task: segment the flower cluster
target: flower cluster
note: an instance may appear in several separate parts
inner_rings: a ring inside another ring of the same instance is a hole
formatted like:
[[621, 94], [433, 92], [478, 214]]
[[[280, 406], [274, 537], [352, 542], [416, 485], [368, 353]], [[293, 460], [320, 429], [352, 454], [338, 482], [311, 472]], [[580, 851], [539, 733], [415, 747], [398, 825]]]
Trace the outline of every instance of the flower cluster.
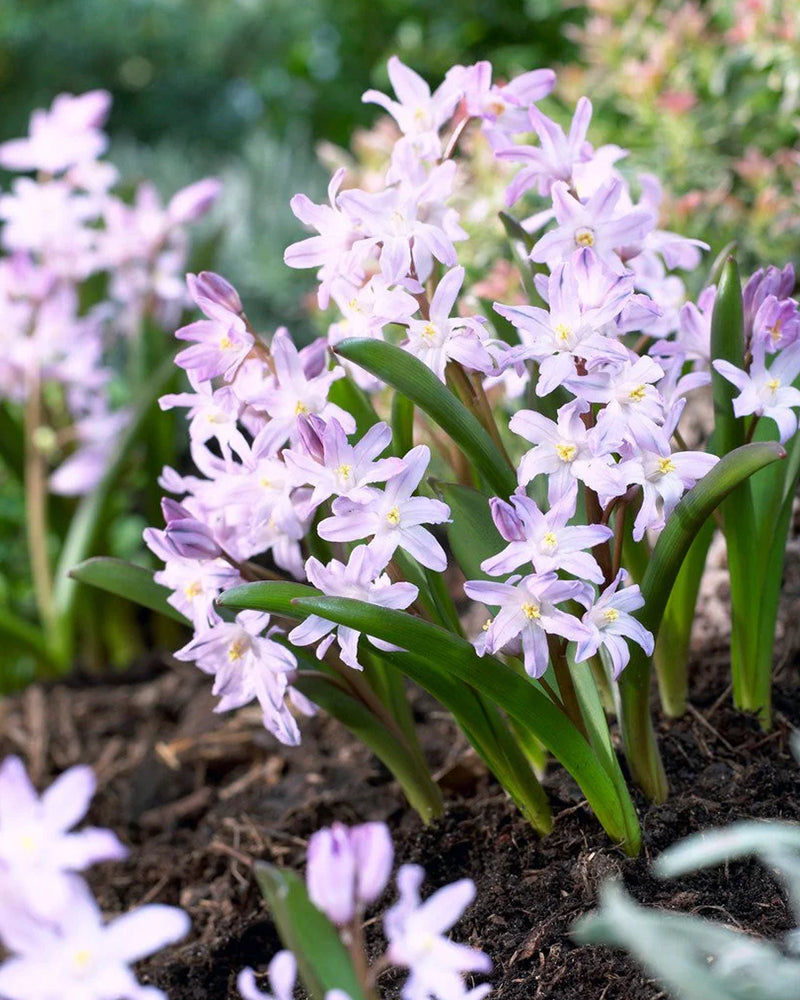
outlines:
[[[151, 182], [142, 182], [129, 205], [113, 192], [119, 176], [113, 165], [101, 158], [109, 143], [102, 127], [110, 108], [110, 94], [95, 90], [80, 96], [60, 94], [49, 109], [34, 111], [27, 136], [0, 144], [0, 167], [21, 174], [0, 197], [0, 244], [5, 254], [0, 260], [0, 314], [2, 318], [2, 359], [0, 363], [0, 398], [28, 406], [28, 415], [37, 425], [29, 429], [35, 447], [55, 466], [49, 485], [56, 494], [79, 495], [89, 492], [101, 477], [127, 415], [111, 404], [109, 355], [116, 345], [139, 338], [146, 319], [164, 328], [176, 323], [187, 301], [182, 276], [186, 268], [188, 247], [185, 226], [208, 211], [220, 191], [219, 182], [209, 178], [180, 191], [164, 206]], [[87, 281], [103, 274], [108, 278], [105, 298], [94, 302]]]
[[[582, 97], [567, 130], [536, 107], [554, 86], [554, 73], [540, 69], [499, 85], [488, 63], [454, 67], [436, 91], [395, 57], [388, 66], [394, 97], [370, 90], [363, 98], [386, 108], [399, 130], [381, 184], [345, 189], [345, 168], [336, 170], [324, 205], [298, 193], [291, 209], [315, 233], [285, 250], [288, 266], [319, 269], [319, 305], [336, 308], [326, 336], [299, 350], [283, 328], [267, 343], [251, 328], [236, 290], [217, 274], [189, 275], [189, 291], [206, 318], [177, 331], [189, 344], [176, 359], [189, 375], [192, 391], [164, 397], [161, 406], [188, 408], [192, 457], [202, 477], [165, 470], [161, 484], [181, 499], [164, 501], [166, 530], [147, 529], [147, 544], [167, 564], [156, 578], [172, 591], [171, 602], [194, 624], [195, 638], [178, 653], [214, 675], [221, 710], [258, 698], [267, 727], [286, 743], [300, 738], [290, 707], [313, 710], [292, 686], [295, 648], [317, 643], [317, 656], [361, 670], [360, 633], [317, 616], [308, 617], [283, 639], [266, 614], [249, 613], [224, 621], [214, 603], [223, 590], [242, 581], [285, 576], [308, 581], [327, 596], [354, 598], [387, 608], [417, 610], [418, 586], [406, 580], [409, 561], [435, 574], [445, 571], [448, 556], [430, 527], [449, 522], [450, 510], [423, 482], [434, 448], [437, 466], [471, 482], [433, 429], [417, 422], [412, 431], [424, 441], [398, 455], [388, 423], [355, 419], [339, 383], [352, 381], [368, 393], [376, 414], [386, 413], [386, 388], [375, 375], [334, 357], [343, 338], [387, 339], [418, 359], [477, 414], [502, 449], [505, 442], [515, 458], [518, 492], [489, 500], [495, 525], [507, 547], [481, 564], [485, 579], [466, 581], [465, 594], [495, 611], [475, 641], [478, 652], [522, 656], [528, 674], [541, 678], [551, 658], [565, 658], [569, 642], [576, 663], [601, 654], [616, 677], [630, 659], [630, 641], [652, 654], [653, 638], [632, 615], [644, 601], [620, 564], [623, 534], [631, 529], [634, 541], [658, 535], [681, 497], [717, 462], [716, 456], [687, 449], [679, 425], [689, 392], [710, 383], [709, 336], [713, 288], [694, 307], [678, 274], [698, 267], [705, 244], [657, 228], [662, 189], [653, 175], [640, 176], [638, 201], [618, 166], [626, 151], [588, 142], [592, 103]], [[530, 304], [498, 302], [483, 312], [457, 248], [469, 238], [457, 210], [459, 144], [470, 124], [499, 164], [522, 164], [504, 194], [508, 207], [536, 192], [536, 211], [517, 224], [529, 247]], [[786, 330], [773, 343], [783, 347], [795, 327], [783, 286], [769, 279], [752, 303], [757, 328]], [[794, 355], [789, 350], [767, 380], [792, 378]]]
[[[388, 945], [385, 955], [374, 965], [377, 972], [393, 967], [409, 972], [400, 994], [407, 1000], [481, 1000], [491, 991], [488, 983], [466, 989], [463, 974], [491, 972], [491, 961], [483, 952], [445, 937], [475, 897], [475, 885], [467, 878], [443, 887], [423, 901], [419, 892], [426, 873], [419, 865], [401, 865], [397, 875], [398, 901], [385, 912], [383, 926]], [[379, 899], [385, 890], [392, 870], [393, 848], [388, 828], [382, 823], [369, 823], [349, 828], [339, 822], [312, 835], [308, 848], [307, 884], [310, 900], [337, 926], [350, 951], [363, 949], [362, 921], [365, 908]], [[292, 952], [282, 951], [271, 962], [268, 971], [271, 994], [259, 991], [252, 968], [239, 974], [238, 987], [245, 1000], [289, 1000], [293, 993], [297, 967]], [[326, 1000], [343, 1000], [348, 996], [339, 990], [328, 992]], [[375, 972], [369, 972], [370, 981], [363, 984], [368, 995], [374, 985]]]
[[155, 904], [143, 906], [107, 923], [80, 873], [94, 863], [125, 858], [127, 851], [111, 831], [87, 826], [78, 832], [69, 832], [84, 816], [96, 786], [92, 769], [78, 765], [65, 772], [39, 797], [18, 758], [8, 756], [0, 766], [0, 943], [10, 956], [0, 966], [0, 995], [9, 1000], [154, 1000], [165, 995], [153, 987], [141, 987], [130, 969], [131, 964], [186, 935], [189, 918], [178, 908]]

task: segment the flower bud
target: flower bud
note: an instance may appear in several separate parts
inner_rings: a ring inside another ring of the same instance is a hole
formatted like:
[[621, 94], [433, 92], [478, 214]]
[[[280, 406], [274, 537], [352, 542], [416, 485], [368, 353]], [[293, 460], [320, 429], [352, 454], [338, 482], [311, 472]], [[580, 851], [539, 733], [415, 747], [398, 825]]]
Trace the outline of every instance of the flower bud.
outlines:
[[521, 520], [512, 506], [499, 498], [494, 497], [490, 499], [490, 507], [493, 520], [501, 536], [508, 542], [525, 540], [525, 532]]
[[308, 380], [318, 377], [325, 369], [327, 362], [327, 354], [328, 348], [325, 338], [319, 338], [302, 349], [300, 353], [304, 375]]
[[354, 827], [350, 832], [351, 842], [356, 863], [356, 895], [359, 902], [365, 905], [371, 904], [381, 896], [390, 877], [393, 859], [393, 845], [389, 831], [385, 823], [371, 822]]
[[206, 214], [218, 197], [222, 188], [221, 182], [214, 178], [206, 178], [180, 190], [173, 196], [168, 205], [167, 210], [170, 220], [175, 224], [181, 224], [194, 221]]
[[324, 463], [323, 435], [326, 427], [325, 421], [317, 415], [313, 414], [299, 416], [297, 423], [297, 428], [302, 445], [305, 450], [316, 462]]
[[350, 838], [350, 831], [342, 823], [334, 823], [331, 828], [323, 828], [313, 835], [309, 841], [306, 879], [309, 898], [336, 926], [344, 926], [353, 920], [356, 911], [355, 900], [356, 860]]
[[197, 519], [182, 505], [168, 498], [163, 498], [161, 504], [166, 525], [163, 537], [169, 548], [178, 556], [191, 559], [212, 559], [221, 555], [221, 548], [214, 539], [210, 528]]
[[213, 272], [204, 271], [196, 275], [188, 275], [187, 279], [193, 297], [203, 297], [233, 313], [239, 315], [243, 312], [243, 306], [239, 295], [235, 288], [223, 277]]

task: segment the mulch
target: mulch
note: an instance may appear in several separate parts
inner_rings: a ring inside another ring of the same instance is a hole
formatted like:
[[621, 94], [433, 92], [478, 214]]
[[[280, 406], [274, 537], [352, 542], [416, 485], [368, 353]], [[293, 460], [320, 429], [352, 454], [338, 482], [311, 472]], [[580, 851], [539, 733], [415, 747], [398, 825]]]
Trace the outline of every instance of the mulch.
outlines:
[[[114, 829], [131, 848], [128, 861], [98, 866], [90, 876], [101, 905], [110, 916], [151, 901], [184, 906], [193, 920], [191, 937], [138, 966], [141, 980], [162, 987], [173, 1000], [224, 1000], [235, 997], [235, 975], [245, 964], [263, 968], [281, 945], [250, 875], [253, 858], [301, 869], [309, 835], [332, 821], [386, 820], [394, 835], [397, 861], [424, 864], [428, 890], [465, 876], [475, 880], [478, 898], [456, 927], [454, 937], [486, 950], [494, 962], [493, 985], [496, 1000], [597, 998], [651, 1000], [667, 995], [619, 951], [578, 946], [569, 936], [572, 923], [595, 905], [599, 884], [618, 876], [639, 901], [705, 916], [758, 935], [776, 937], [791, 926], [791, 916], [778, 886], [755, 862], [738, 863], [672, 882], [659, 882], [648, 874], [649, 861], [670, 844], [693, 831], [751, 817], [800, 820], [800, 770], [788, 746], [792, 727], [800, 723], [800, 679], [796, 656], [784, 656], [776, 687], [776, 724], [769, 734], [730, 706], [724, 649], [707, 649], [693, 668], [692, 711], [680, 720], [658, 720], [662, 750], [673, 793], [667, 804], [653, 807], [638, 799], [644, 834], [643, 856], [630, 860], [608, 842], [571, 779], [554, 765], [545, 780], [557, 819], [555, 832], [543, 841], [527, 826], [443, 711], [424, 694], [413, 695], [426, 754], [447, 796], [444, 819], [426, 828], [409, 809], [387, 770], [331, 719], [319, 717], [305, 724], [301, 747], [281, 748], [262, 728], [257, 711], [246, 709], [235, 715], [215, 716], [207, 678], [187, 665], [147, 663], [139, 676], [115, 683], [76, 682], [34, 687], [0, 704], [0, 754], [21, 753], [41, 787], [74, 762], [90, 763], [96, 770], [99, 788], [88, 820]], [[382, 979], [384, 996], [396, 996], [403, 977]], [[371, 948], [380, 948], [380, 920], [369, 924]]]

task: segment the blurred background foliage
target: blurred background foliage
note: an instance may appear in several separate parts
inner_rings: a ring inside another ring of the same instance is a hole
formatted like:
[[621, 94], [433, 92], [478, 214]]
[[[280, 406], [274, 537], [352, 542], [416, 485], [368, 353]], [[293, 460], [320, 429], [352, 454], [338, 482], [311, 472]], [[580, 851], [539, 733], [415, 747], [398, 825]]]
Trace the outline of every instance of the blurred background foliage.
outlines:
[[463, 0], [449, 5], [433, 0], [42, 0], [11, 0], [0, 5], [0, 140], [24, 134], [31, 109], [49, 105], [55, 93], [105, 87], [115, 96], [109, 127], [114, 143], [110, 156], [125, 178], [152, 177], [165, 194], [210, 173], [225, 179], [226, 195], [213, 221], [222, 234], [215, 265], [237, 284], [253, 317], [265, 325], [303, 325], [301, 298], [313, 285], [313, 275], [289, 271], [282, 263], [282, 248], [298, 237], [298, 226], [288, 207], [288, 199], [300, 189], [319, 197], [328, 181], [314, 154], [314, 143], [322, 138], [346, 146], [354, 128], [375, 120], [375, 108], [360, 104], [361, 93], [370, 86], [386, 87], [385, 60], [394, 52], [434, 82], [453, 64], [487, 57], [504, 76], [525, 67], [571, 60], [576, 50], [563, 29], [581, 15], [556, 0]]

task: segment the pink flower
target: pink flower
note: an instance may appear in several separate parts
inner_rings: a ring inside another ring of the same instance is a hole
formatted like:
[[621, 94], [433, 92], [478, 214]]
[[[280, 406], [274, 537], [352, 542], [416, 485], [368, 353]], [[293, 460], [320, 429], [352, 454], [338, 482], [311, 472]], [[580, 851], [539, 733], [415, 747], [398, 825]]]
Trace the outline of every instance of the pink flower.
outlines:
[[318, 831], [309, 840], [306, 880], [310, 899], [336, 925], [342, 927], [350, 923], [362, 913], [364, 908], [379, 898], [385, 889], [391, 872], [393, 857], [393, 846], [387, 826], [383, 823], [373, 822], [348, 828], [340, 822]]
[[461, 916], [475, 897], [475, 885], [470, 879], [463, 879], [440, 889], [423, 902], [420, 898], [419, 890], [425, 875], [424, 870], [417, 865], [402, 865], [396, 877], [400, 898], [385, 914], [384, 926], [389, 945], [387, 956], [391, 963], [408, 969], [410, 974], [401, 991], [404, 1000], [481, 1000], [491, 989], [486, 984], [467, 991], [462, 977], [464, 973], [478, 972], [489, 973], [492, 967], [490, 958], [479, 950], [453, 942], [445, 935]]
[[591, 631], [591, 636], [579, 642], [575, 656], [575, 662], [583, 662], [603, 647], [607, 650], [612, 666], [615, 680], [631, 659], [627, 639], [636, 642], [649, 657], [653, 654], [654, 637], [630, 612], [640, 609], [645, 603], [638, 586], [634, 585], [619, 589], [627, 575], [624, 570], [620, 570], [613, 582], [601, 593], [597, 600], [582, 618], [582, 623]]
[[7, 757], [0, 767], [0, 876], [9, 880], [14, 894], [19, 896], [27, 909], [39, 918], [53, 918], [64, 913], [74, 879], [72, 873], [80, 871], [97, 862], [125, 858], [127, 851], [111, 831], [90, 827], [76, 833], [68, 833], [85, 815], [96, 787], [95, 775], [88, 766], [75, 766], [65, 772], [39, 797], [18, 757]]

